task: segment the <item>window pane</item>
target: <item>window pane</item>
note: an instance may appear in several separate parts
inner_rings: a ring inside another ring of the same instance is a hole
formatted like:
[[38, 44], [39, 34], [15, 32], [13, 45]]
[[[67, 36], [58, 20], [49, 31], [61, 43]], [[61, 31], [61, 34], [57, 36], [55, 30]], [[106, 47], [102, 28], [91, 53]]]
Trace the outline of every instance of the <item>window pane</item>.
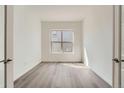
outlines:
[[72, 52], [73, 50], [73, 44], [71, 43], [63, 43], [63, 52]]
[[52, 41], [52, 52], [61, 52], [61, 43], [53, 43]]
[[61, 32], [59, 31], [52, 31], [52, 41], [61, 41]]
[[73, 40], [73, 32], [69, 31], [63, 31], [63, 41], [70, 42], [74, 41]]

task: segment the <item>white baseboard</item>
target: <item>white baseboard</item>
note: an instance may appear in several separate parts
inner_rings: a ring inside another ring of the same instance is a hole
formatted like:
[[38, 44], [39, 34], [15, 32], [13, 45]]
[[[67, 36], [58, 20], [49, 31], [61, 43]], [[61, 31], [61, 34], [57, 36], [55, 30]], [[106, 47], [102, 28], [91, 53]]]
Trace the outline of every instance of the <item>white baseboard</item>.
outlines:
[[30, 67], [23, 72], [19, 74], [15, 79], [14, 77], [14, 81], [18, 80], [19, 78], [28, 72], [33, 68], [38, 65], [38, 64], [42, 62], [40, 59], [37, 63], [36, 61], [36, 64], [32, 64], [34, 65]]
[[93, 72], [106, 82], [111, 86], [112, 86], [112, 80], [110, 80], [104, 77], [100, 72], [96, 71], [90, 67]]

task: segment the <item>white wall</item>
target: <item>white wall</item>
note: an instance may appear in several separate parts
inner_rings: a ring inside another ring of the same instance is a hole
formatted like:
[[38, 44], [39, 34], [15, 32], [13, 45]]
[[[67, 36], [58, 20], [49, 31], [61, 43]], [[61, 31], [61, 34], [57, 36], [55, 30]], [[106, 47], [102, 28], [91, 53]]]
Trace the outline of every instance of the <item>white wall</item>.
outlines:
[[29, 70], [33, 67], [40, 62], [41, 62], [41, 24], [39, 18], [38, 20], [38, 15], [36, 15], [33, 11], [28, 8], [28, 6], [14, 6], [14, 80], [15, 80], [21, 76], [23, 74]]
[[[72, 62], [77, 62], [81, 61], [81, 43], [82, 45], [81, 40], [81, 32], [82, 26], [81, 28], [82, 24], [81, 26], [82, 23], [78, 21], [79, 22], [45, 22], [45, 21], [41, 23], [42, 29], [42, 51], [43, 49], [42, 53], [42, 57], [43, 61], [52, 61], [50, 62], [54, 61], [59, 62], [57, 61]], [[74, 33], [74, 53], [72, 54], [62, 54], [64, 53], [58, 54], [51, 54], [50, 48], [51, 50], [50, 37], [50, 33], [51, 29], [72, 29], [72, 30]]]
[[112, 10], [113, 12], [112, 6], [92, 6], [91, 5], [90, 10], [87, 15], [83, 22], [84, 42], [84, 49], [85, 47], [88, 60], [87, 58], [88, 63], [92, 70], [111, 85], [112, 85], [112, 47], [113, 49], [112, 45], [113, 25], [113, 20]]

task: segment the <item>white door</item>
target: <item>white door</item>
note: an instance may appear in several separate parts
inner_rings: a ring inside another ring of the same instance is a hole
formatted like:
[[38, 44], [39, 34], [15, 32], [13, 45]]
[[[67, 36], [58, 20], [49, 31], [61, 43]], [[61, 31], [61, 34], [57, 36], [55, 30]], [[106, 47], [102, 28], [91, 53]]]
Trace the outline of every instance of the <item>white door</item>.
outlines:
[[122, 86], [124, 89], [124, 61], [123, 63], [124, 59], [123, 61], [124, 57], [124, 6], [114, 6], [114, 23], [113, 21], [114, 25], [113, 28], [114, 32], [113, 37], [113, 87], [117, 88], [121, 88]]
[[0, 5], [0, 88], [11, 87], [13, 87], [13, 60], [12, 62], [13, 56], [13, 37], [12, 39], [13, 35], [13, 13], [12, 6], [6, 6]]

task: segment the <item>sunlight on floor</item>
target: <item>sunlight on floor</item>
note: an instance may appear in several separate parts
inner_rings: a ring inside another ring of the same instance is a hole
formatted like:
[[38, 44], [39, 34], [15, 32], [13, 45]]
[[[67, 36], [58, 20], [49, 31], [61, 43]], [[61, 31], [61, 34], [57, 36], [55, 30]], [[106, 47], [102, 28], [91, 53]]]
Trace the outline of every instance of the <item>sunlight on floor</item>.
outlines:
[[89, 69], [89, 67], [84, 65], [82, 62], [82, 65], [77, 63], [78, 64], [68, 64], [66, 63], [62, 65], [71, 67], [75, 68], [78, 68]]

